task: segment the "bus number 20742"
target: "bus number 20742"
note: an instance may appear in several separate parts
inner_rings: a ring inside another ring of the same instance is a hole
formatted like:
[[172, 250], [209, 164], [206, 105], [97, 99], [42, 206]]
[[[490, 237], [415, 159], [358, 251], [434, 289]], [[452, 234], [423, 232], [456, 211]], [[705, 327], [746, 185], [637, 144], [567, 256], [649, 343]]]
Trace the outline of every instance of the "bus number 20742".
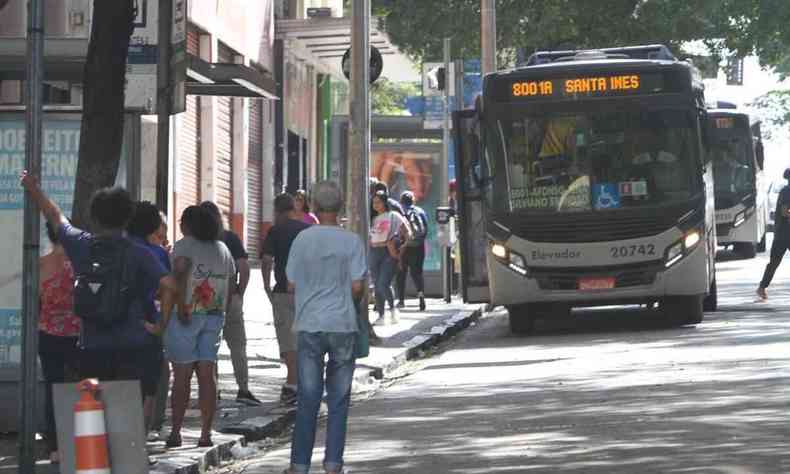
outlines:
[[655, 244], [647, 244], [645, 245], [635, 245], [611, 247], [610, 252], [612, 258], [624, 258], [638, 256], [656, 256]]

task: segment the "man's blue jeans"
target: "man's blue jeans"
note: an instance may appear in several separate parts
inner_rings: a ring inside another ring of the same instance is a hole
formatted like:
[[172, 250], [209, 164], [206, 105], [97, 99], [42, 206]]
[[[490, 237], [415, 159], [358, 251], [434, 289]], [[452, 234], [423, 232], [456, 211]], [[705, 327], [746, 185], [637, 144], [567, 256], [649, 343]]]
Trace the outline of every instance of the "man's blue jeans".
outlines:
[[[297, 372], [298, 384], [297, 393], [298, 401], [296, 418], [292, 441], [291, 470], [297, 473], [308, 473], [315, 441], [317, 418], [325, 386], [326, 386], [328, 415], [324, 470], [338, 472], [342, 469], [345, 444], [348, 413], [355, 362], [354, 353], [356, 333], [312, 333], [300, 331], [297, 337]], [[329, 355], [326, 365], [326, 384], [324, 380], [325, 355]]]

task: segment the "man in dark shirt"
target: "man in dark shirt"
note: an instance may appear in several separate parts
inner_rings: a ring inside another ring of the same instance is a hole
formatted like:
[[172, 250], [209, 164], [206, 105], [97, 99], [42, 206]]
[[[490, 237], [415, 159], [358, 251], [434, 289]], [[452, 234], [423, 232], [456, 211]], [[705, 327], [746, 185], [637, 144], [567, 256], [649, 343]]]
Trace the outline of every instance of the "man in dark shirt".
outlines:
[[[140, 355], [140, 363], [146, 366], [145, 375], [142, 381], [144, 401], [144, 412], [146, 419], [146, 427], [149, 431], [153, 428], [160, 428], [164, 418], [164, 405], [166, 401], [169, 387], [170, 373], [168, 364], [165, 362], [161, 340], [157, 340], [155, 345], [150, 347]], [[159, 243], [161, 238], [158, 234], [162, 229], [164, 223], [162, 215], [155, 205], [147, 201], [143, 201], [136, 204], [134, 213], [127, 227], [127, 235], [130, 240], [149, 250], [158, 260], [167, 273], [171, 273], [171, 262], [167, 252]], [[146, 298], [148, 320], [153, 323], [158, 322], [161, 318], [156, 292], [153, 288]], [[158, 418], [160, 410], [157, 404], [161, 404], [161, 422]], [[157, 417], [153, 416], [156, 409]]]
[[[780, 192], [777, 201], [777, 205], [775, 213], [775, 223], [774, 238], [771, 249], [770, 256], [770, 260], [765, 269], [762, 280], [757, 290], [758, 297], [763, 300], [767, 300], [767, 288], [770, 284], [778, 267], [782, 260], [786, 251], [790, 248], [790, 186], [785, 186]], [[783, 176], [785, 179], [790, 181], [790, 169], [786, 169]]]
[[[125, 253], [125, 269], [132, 277], [133, 289], [126, 320], [119, 321], [106, 328], [83, 323], [82, 333], [80, 342], [83, 349], [80, 372], [82, 378], [98, 378], [102, 380], [143, 380], [145, 367], [139, 360], [142, 351], [157, 343], [158, 336], [152, 332], [150, 322], [146, 321], [148, 295], [158, 291], [163, 314], [171, 312], [176, 302], [177, 288], [175, 280], [148, 249], [132, 241]], [[20, 182], [52, 227], [58, 230], [59, 238], [77, 274], [82, 273], [90, 262], [90, 245], [97, 239], [113, 240], [128, 239], [122, 234], [134, 211], [134, 204], [128, 192], [121, 188], [106, 188], [98, 190], [92, 198], [90, 206], [90, 218], [96, 233], [85, 232], [71, 225], [58, 207], [41, 189], [37, 178], [24, 173]]]
[[249, 391], [249, 380], [248, 359], [246, 351], [247, 340], [243, 314], [243, 301], [250, 276], [250, 268], [248, 260], [248, 255], [241, 240], [237, 234], [224, 228], [221, 214], [219, 208], [212, 201], [204, 201], [201, 206], [210, 212], [219, 223], [221, 228], [220, 239], [228, 248], [234, 260], [237, 269], [236, 288], [228, 304], [223, 334], [230, 351], [234, 374], [238, 387], [236, 401], [250, 405], [259, 405], [262, 403]]
[[[310, 226], [295, 216], [294, 199], [290, 194], [282, 194], [276, 197], [274, 203], [277, 219], [275, 224], [270, 230], [263, 244], [261, 255], [262, 264], [261, 268], [265, 290], [272, 304], [273, 313], [277, 339], [281, 356], [285, 360], [287, 371], [286, 381], [281, 391], [281, 402], [287, 405], [293, 405], [296, 401], [296, 343], [295, 334], [292, 330], [294, 318], [294, 303], [293, 294], [288, 292], [288, 280], [286, 274], [286, 268], [291, 245], [299, 233]], [[270, 280], [273, 265], [275, 276], [275, 287], [271, 289]]]

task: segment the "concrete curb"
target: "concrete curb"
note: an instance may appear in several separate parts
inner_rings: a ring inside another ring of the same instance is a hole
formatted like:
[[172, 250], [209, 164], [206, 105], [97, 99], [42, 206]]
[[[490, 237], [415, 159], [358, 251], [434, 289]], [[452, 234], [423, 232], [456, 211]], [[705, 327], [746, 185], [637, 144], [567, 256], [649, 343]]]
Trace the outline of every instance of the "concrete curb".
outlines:
[[[367, 374], [355, 374], [355, 383], [360, 379], [372, 378], [381, 380], [399, 369], [409, 361], [421, 358], [424, 352], [457, 334], [478, 320], [483, 314], [482, 309], [475, 310], [461, 310], [445, 320], [443, 324], [434, 326], [429, 333], [423, 333], [414, 337], [404, 345], [404, 350], [393, 358], [391, 362], [383, 367], [370, 370]], [[359, 382], [365, 383], [361, 380]]]
[[[233, 458], [232, 449], [235, 445], [245, 446], [249, 442], [253, 442], [282, 435], [292, 424], [295, 417], [295, 409], [271, 409], [271, 407], [257, 407], [240, 410], [239, 415], [229, 420], [217, 420], [217, 431], [225, 434], [222, 438], [216, 437], [214, 447], [204, 452], [193, 451], [175, 452], [161, 459], [151, 470], [151, 474], [189, 474], [205, 472], [207, 468], [219, 466], [223, 462]], [[357, 369], [354, 378], [354, 384], [358, 386], [370, 385], [371, 380], [381, 380], [402, 367], [408, 362], [422, 357], [424, 352], [457, 334], [478, 320], [483, 315], [483, 307], [476, 310], [462, 309], [446, 319], [443, 323], [415, 336], [403, 345], [403, 349], [388, 363], [382, 367], [371, 367], [367, 370]]]
[[220, 434], [213, 436], [214, 446], [210, 448], [179, 449], [152, 456], [158, 462], [150, 467], [150, 474], [199, 474], [205, 472], [209, 467], [218, 466], [223, 462], [233, 458], [231, 450], [236, 445], [245, 445], [246, 441], [243, 436], [235, 435]]

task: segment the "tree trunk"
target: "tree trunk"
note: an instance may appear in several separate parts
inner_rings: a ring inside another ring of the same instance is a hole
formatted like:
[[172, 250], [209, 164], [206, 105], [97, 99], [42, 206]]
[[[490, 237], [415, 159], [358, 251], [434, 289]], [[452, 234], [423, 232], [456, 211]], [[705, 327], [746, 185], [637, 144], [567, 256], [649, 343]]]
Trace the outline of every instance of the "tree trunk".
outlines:
[[72, 214], [74, 224], [84, 229], [88, 223], [88, 209], [91, 196], [98, 189], [113, 185], [117, 176], [123, 138], [126, 66], [130, 39], [134, 28], [134, 0], [93, 1], [92, 30], [84, 72], [83, 91], [83, 112], [80, 139], [80, 145]]

